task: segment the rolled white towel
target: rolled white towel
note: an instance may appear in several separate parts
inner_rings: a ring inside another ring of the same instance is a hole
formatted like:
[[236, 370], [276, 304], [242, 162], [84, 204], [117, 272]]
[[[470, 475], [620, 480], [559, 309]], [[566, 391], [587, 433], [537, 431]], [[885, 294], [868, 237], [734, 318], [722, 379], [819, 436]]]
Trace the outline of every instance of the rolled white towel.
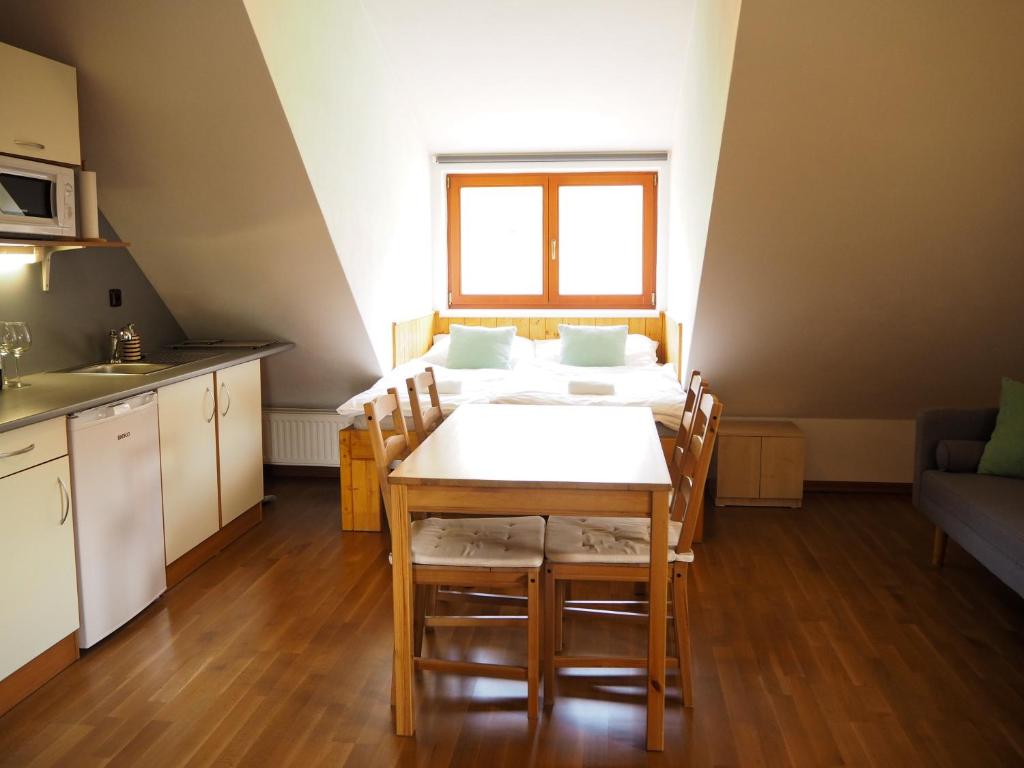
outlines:
[[611, 382], [598, 381], [594, 380], [570, 380], [568, 384], [568, 391], [570, 394], [583, 395], [615, 395], [615, 384]]
[[462, 390], [462, 381], [458, 380], [440, 380], [436, 382], [438, 394], [447, 394], [454, 395], [461, 394]]

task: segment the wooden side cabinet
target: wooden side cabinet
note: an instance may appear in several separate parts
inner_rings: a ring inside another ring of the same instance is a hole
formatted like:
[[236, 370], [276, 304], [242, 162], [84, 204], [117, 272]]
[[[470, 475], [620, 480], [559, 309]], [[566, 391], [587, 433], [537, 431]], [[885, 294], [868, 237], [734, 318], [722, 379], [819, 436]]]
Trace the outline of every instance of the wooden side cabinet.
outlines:
[[803, 434], [794, 423], [787, 421], [765, 421], [723, 420], [717, 437], [717, 467], [716, 506], [767, 506], [800, 507], [802, 503], [805, 447]]

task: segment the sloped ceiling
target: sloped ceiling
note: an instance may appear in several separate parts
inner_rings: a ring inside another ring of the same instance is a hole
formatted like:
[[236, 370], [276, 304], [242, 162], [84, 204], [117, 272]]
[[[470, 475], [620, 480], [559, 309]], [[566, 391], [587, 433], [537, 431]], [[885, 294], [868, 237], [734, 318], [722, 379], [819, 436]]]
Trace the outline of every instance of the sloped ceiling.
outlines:
[[274, 337], [296, 341], [297, 350], [268, 360], [266, 400], [273, 405], [335, 406], [375, 377], [380, 368], [242, 2], [184, 1], [140, 3], [129, 0], [43, 0], [31, 3], [0, 0], [0, 39], [79, 67], [82, 136], [86, 167], [98, 171], [101, 209], [122, 236], [133, 243], [132, 254], [189, 336]]
[[392, 366], [391, 324], [431, 312], [430, 203], [430, 157], [414, 126], [404, 95], [395, 86], [395, 79], [359, 0], [303, 0], [300, 6], [275, 0], [245, 0], [245, 5], [324, 218], [382, 369]]
[[478, 0], [362, 0], [364, 6], [414, 110], [424, 143], [431, 152], [493, 152], [670, 149], [675, 143], [673, 113], [682, 87], [684, 50], [695, 0], [519, 0], [515, 2], [482, 2]]
[[920, 407], [989, 405], [997, 400], [1000, 375], [1024, 377], [1024, 218], [1021, 214], [1024, 186], [1024, 4], [991, 0], [947, 4], [917, 0], [822, 3], [817, 0], [746, 0], [742, 9], [690, 361], [708, 374], [733, 415], [910, 418]]

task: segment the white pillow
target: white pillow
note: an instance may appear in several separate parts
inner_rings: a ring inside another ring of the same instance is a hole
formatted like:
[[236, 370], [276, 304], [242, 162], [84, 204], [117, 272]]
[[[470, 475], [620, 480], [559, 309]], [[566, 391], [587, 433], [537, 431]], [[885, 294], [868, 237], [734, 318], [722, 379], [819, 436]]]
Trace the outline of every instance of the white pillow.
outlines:
[[657, 356], [658, 342], [642, 334], [631, 334], [627, 336], [625, 351], [625, 366], [635, 367], [653, 365], [657, 364]]
[[[447, 362], [450, 343], [450, 334], [436, 334], [433, 338], [433, 344], [426, 354], [421, 357], [427, 364], [445, 366]], [[513, 366], [525, 359], [532, 359], [535, 354], [534, 341], [516, 335], [513, 341], [511, 351], [511, 361]]]
[[[657, 364], [657, 353], [658, 343], [648, 337], [641, 334], [629, 334], [626, 339], [625, 356], [625, 367], [640, 367]], [[559, 363], [561, 357], [561, 339], [556, 339], [534, 341], [535, 357], [540, 360]]]

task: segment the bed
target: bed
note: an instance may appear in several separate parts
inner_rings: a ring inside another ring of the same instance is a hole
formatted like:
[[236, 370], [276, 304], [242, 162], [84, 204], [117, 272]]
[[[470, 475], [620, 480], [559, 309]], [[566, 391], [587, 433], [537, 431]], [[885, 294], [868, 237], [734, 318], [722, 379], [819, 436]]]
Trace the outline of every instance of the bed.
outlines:
[[[371, 387], [338, 407], [342, 427], [339, 432], [340, 461], [341, 520], [343, 530], [381, 531], [380, 495], [362, 405], [394, 385], [404, 397], [405, 379], [431, 364], [442, 387], [442, 409], [447, 413], [466, 403], [561, 404], [584, 405], [644, 405], [652, 408], [666, 454], [671, 450], [686, 395], [681, 383], [682, 327], [663, 313], [652, 317], [564, 318], [551, 317], [475, 318], [441, 317], [438, 313], [393, 324], [393, 368]], [[648, 337], [656, 351], [656, 360], [621, 368], [573, 368], [559, 364], [555, 350], [559, 324], [580, 325], [629, 325], [629, 333]], [[434, 348], [435, 335], [443, 339], [451, 324], [517, 327], [517, 342], [536, 351], [517, 354], [511, 371], [446, 369], [440, 345]], [[584, 379], [615, 383], [614, 395], [567, 394], [568, 381]], [[533, 346], [527, 342], [548, 342]], [[403, 404], [408, 418], [409, 405]]]

